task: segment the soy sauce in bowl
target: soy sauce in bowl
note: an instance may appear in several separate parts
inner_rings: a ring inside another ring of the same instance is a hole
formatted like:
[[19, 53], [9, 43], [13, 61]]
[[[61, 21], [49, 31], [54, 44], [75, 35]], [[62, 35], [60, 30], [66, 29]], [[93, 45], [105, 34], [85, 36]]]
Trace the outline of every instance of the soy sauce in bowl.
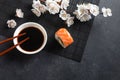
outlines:
[[25, 33], [27, 34], [23, 36], [19, 38], [18, 37], [18, 42], [22, 41], [23, 40], [27, 37], [31, 38], [30, 39], [19, 46], [23, 49], [23, 50], [31, 52], [31, 51], [35, 51], [41, 47], [44, 41], [44, 37], [42, 32], [38, 29], [34, 27], [29, 27], [24, 29], [18, 34]]

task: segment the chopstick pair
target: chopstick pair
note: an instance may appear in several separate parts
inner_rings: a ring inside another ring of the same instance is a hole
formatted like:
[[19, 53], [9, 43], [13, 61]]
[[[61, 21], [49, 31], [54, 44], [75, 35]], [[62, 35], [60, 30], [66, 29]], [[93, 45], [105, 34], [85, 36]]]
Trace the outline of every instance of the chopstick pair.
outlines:
[[[17, 46], [22, 44], [28, 40], [29, 40], [29, 37], [25, 38], [25, 39], [21, 41], [17, 44], [1, 52], [0, 51], [0, 56], [1, 56], [12, 50], [17, 47]], [[16, 38], [22, 37], [22, 36], [27, 34], [25, 33], [21, 33], [23, 34], [20, 34], [17, 36], [9, 38], [0, 42], [0, 45], [7, 42], [12, 40]]]

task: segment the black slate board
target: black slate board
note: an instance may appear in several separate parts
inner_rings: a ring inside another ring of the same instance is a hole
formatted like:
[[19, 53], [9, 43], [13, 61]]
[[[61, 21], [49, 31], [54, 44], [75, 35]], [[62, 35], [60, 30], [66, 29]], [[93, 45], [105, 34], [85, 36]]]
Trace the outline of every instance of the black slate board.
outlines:
[[[15, 30], [16, 29], [8, 29], [6, 23], [7, 20], [10, 19], [15, 19], [17, 21], [18, 25], [18, 26], [23, 23], [28, 22], [36, 22], [42, 25], [47, 30], [48, 36], [48, 42], [44, 50], [43, 50], [46, 54], [50, 54], [50, 53], [62, 56], [73, 60], [80, 61], [82, 57], [89, 34], [90, 31], [92, 26], [93, 20], [93, 18], [91, 21], [84, 23], [80, 23], [80, 22], [76, 20], [74, 25], [69, 28], [67, 28], [67, 27], [64, 23], [58, 16], [59, 15], [55, 15], [45, 14], [43, 15], [39, 18], [38, 18], [30, 11], [32, 2], [32, 0], [0, 0], [0, 11], [1, 9], [0, 16], [1, 16], [0, 19], [1, 20], [0, 25], [0, 35], [2, 35], [4, 37], [11, 37], [13, 34]], [[73, 37], [75, 42], [72, 45], [65, 49], [62, 48], [55, 39], [54, 36], [55, 32], [61, 27], [65, 27], [70, 32]], [[84, 2], [90, 2], [96, 4], [100, 3], [99, 2], [99, 0], [71, 0], [71, 4], [70, 2], [71, 7], [69, 7], [69, 10], [72, 11], [75, 9], [76, 9], [76, 4]], [[21, 8], [25, 13], [25, 18], [23, 19], [19, 19], [14, 16], [16, 8]], [[16, 50], [15, 50], [10, 53], [21, 53]], [[8, 44], [5, 46], [9, 46], [13, 44], [12, 43], [9, 45]]]

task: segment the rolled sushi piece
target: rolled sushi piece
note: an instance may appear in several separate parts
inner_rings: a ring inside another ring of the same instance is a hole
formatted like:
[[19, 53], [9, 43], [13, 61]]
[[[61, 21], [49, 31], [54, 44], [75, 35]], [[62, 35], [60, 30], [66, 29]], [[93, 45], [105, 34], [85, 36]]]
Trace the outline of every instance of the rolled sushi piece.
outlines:
[[65, 48], [72, 44], [74, 41], [72, 37], [68, 31], [66, 31], [68, 30], [64, 28], [60, 28], [55, 34], [55, 38], [60, 44], [63, 48]]

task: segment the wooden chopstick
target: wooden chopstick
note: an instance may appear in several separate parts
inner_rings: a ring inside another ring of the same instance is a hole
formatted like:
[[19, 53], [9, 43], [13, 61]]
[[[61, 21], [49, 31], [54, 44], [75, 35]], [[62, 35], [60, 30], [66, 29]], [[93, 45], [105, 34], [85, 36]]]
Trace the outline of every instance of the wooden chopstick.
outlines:
[[2, 52], [0, 52], [0, 56], [1, 56], [14, 49], [15, 47], [16, 49], [16, 46], [20, 45], [30, 39], [29, 38], [28, 36], [27, 38], [26, 38], [18, 43], [18, 44], [15, 45]]
[[17, 36], [10, 38], [7, 39], [0, 42], [0, 45], [4, 43], [14, 39], [15, 38], [21, 37], [22, 36], [26, 34], [27, 33], [24, 33], [20, 34]]

